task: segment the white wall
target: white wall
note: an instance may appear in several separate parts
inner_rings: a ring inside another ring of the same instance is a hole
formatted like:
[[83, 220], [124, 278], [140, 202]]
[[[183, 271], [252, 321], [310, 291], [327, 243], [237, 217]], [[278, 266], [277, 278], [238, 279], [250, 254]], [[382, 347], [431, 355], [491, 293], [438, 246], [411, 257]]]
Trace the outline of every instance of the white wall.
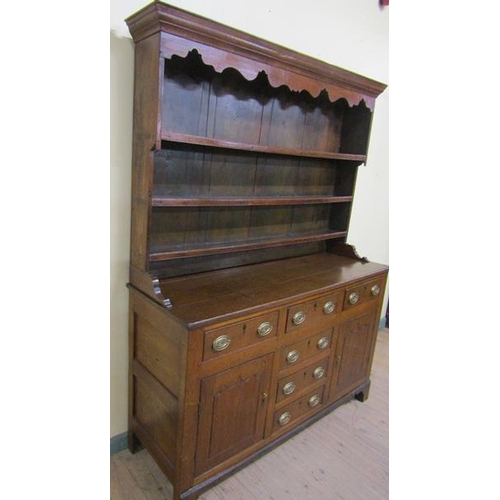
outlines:
[[[303, 2], [288, 0], [253, 0], [249, 2], [236, 2], [232, 0], [171, 0], [171, 4], [238, 29], [388, 84], [389, 9], [380, 7], [378, 0], [310, 0]], [[128, 310], [127, 291], [130, 226], [130, 196], [133, 88], [133, 44], [124, 19], [147, 4], [147, 0], [111, 0], [111, 76], [111, 151], [111, 337], [110, 341], [111, 361], [110, 387], [111, 403], [111, 436], [125, 432], [127, 427], [127, 330]], [[373, 261], [388, 264], [388, 123], [389, 89], [385, 90], [376, 102], [367, 166], [359, 169], [356, 196], [351, 218], [349, 242], [355, 245], [359, 254]]]

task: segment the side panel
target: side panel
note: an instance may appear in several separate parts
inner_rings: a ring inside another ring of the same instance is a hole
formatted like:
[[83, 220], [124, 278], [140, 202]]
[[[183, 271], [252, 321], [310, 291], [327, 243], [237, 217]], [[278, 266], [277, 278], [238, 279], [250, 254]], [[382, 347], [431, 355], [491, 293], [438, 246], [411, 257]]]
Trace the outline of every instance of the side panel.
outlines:
[[135, 358], [157, 379], [174, 395], [178, 397], [179, 393], [180, 353], [179, 337], [171, 329], [165, 330], [161, 330], [157, 328], [151, 323], [149, 318], [136, 314], [135, 321]]
[[146, 371], [143, 371], [136, 367], [134, 377], [134, 405], [135, 409], [133, 417], [137, 425], [142, 427], [154, 440], [156, 444], [168, 458], [171, 464], [173, 462], [176, 449], [176, 437], [178, 426], [178, 399], [153, 377]]
[[153, 456], [160, 457], [162, 470], [167, 470], [167, 476], [172, 477], [176, 457], [178, 436], [180, 424], [180, 407], [183, 395], [183, 364], [187, 331], [160, 306], [146, 298], [130, 287], [130, 325], [129, 410], [129, 446], [133, 452], [134, 439], [138, 438]]
[[161, 94], [160, 74], [163, 70], [162, 61], [159, 57], [159, 50], [160, 40], [159, 35], [154, 35], [136, 44], [135, 49], [134, 113], [133, 122], [133, 137], [132, 194], [133, 192], [131, 222], [131, 264], [144, 272], [148, 267], [148, 231], [150, 204], [150, 193], [152, 188], [153, 168], [154, 160], [152, 150], [157, 147], [159, 120], [159, 106]]

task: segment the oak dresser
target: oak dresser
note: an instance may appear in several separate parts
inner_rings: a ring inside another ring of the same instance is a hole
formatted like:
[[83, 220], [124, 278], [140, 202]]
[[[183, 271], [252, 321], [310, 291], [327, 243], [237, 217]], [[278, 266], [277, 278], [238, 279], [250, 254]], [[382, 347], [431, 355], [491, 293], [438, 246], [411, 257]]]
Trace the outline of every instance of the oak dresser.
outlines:
[[134, 452], [140, 444], [148, 450], [174, 486], [174, 499], [196, 499], [200, 493], [354, 397], [362, 401], [368, 396], [372, 358], [382, 307], [388, 267], [360, 257], [346, 241], [358, 167], [365, 162], [375, 101], [385, 85], [168, 5], [155, 1], [126, 20], [135, 44], [135, 66], [130, 293], [130, 353], [129, 448]]

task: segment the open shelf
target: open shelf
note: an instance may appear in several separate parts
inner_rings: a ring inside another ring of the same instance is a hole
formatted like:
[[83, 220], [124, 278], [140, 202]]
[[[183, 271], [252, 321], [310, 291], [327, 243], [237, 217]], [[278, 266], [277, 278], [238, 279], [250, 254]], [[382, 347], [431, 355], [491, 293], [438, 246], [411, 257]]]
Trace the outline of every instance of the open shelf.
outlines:
[[352, 201], [357, 168], [358, 164], [341, 160], [273, 155], [245, 151], [220, 149], [207, 146], [178, 144], [170, 143], [169, 147], [154, 152], [154, 174], [151, 201], [153, 207], [172, 206], [258, 206], [320, 204], [333, 204]]
[[236, 142], [193, 135], [181, 133], [163, 131], [161, 137], [162, 141], [184, 144], [188, 144], [213, 147], [217, 148], [230, 149], [259, 153], [316, 158], [331, 159], [353, 161], [364, 163], [366, 160], [366, 155], [339, 153], [314, 150], [289, 148]]
[[202, 243], [198, 243], [190, 245], [177, 245], [168, 250], [162, 251], [156, 251], [150, 254], [149, 261], [154, 262], [163, 261], [181, 258], [234, 252], [239, 251], [267, 248], [312, 242], [344, 238], [347, 234], [347, 231], [340, 231], [328, 230], [326, 231], [315, 231], [298, 234], [291, 234], [284, 237], [259, 238], [242, 242]]
[[156, 197], [152, 198], [152, 207], [169, 207], [192, 206], [202, 207], [207, 206], [264, 206], [287, 205], [328, 204], [351, 202], [353, 198], [352, 196], [270, 196], [268, 197], [223, 197], [201, 198], [179, 197]]
[[216, 68], [204, 63], [202, 50], [194, 48], [184, 55], [173, 55], [162, 59], [163, 71], [158, 109], [161, 119], [155, 127], [157, 143], [152, 155], [149, 145], [147, 162], [152, 158], [150, 184], [142, 186], [144, 205], [139, 210], [146, 223], [147, 237], [142, 243], [141, 253], [149, 270], [153, 267], [164, 275], [181, 275], [238, 265], [249, 260], [256, 262], [325, 251], [329, 240], [346, 240], [358, 168], [366, 159], [368, 136], [372, 112], [363, 99], [353, 102], [339, 94], [332, 100], [324, 89], [312, 94], [307, 88], [294, 90], [289, 86], [272, 87], [265, 69], [250, 81], [234, 66]]

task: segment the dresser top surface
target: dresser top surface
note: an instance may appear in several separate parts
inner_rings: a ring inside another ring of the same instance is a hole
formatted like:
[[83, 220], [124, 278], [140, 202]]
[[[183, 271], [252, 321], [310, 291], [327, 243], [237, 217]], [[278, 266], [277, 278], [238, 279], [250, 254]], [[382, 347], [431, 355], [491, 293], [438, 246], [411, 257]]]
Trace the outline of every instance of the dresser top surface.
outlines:
[[326, 253], [325, 253], [244, 266], [187, 276], [162, 280], [160, 284], [164, 296], [168, 296], [172, 302], [171, 313], [191, 328], [203, 326], [216, 322], [278, 306], [290, 301], [299, 300], [313, 294], [331, 291], [352, 282], [362, 280], [387, 271], [389, 266], [375, 263], [359, 261], [354, 259]]

